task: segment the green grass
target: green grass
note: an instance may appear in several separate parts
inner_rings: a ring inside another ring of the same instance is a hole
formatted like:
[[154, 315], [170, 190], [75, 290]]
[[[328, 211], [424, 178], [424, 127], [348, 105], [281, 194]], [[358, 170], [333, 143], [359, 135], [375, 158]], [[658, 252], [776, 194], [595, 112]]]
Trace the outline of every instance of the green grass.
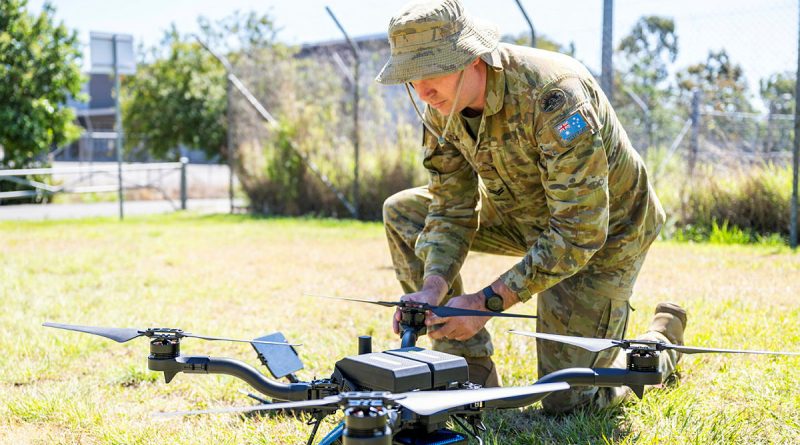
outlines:
[[[280, 330], [291, 340], [305, 344], [299, 350], [306, 367], [299, 375], [304, 379], [330, 375], [334, 360], [356, 352], [356, 335], [373, 334], [375, 350], [393, 348], [399, 343], [389, 328], [391, 312], [379, 307], [323, 302], [304, 295], [313, 294], [391, 299], [399, 296], [380, 224], [317, 219], [282, 219], [180, 214], [126, 219], [121, 223], [112, 218], [28, 223], [0, 223], [0, 327], [0, 429], [3, 443], [82, 444], [160, 444], [164, 443], [303, 444], [310, 429], [302, 420], [279, 417], [208, 416], [158, 421], [150, 417], [153, 412], [251, 404], [238, 390], [247, 385], [228, 376], [179, 374], [170, 384], [146, 369], [147, 341], [139, 339], [121, 345], [95, 336], [40, 327], [44, 321], [119, 327], [170, 326], [201, 334], [248, 338]], [[675, 385], [649, 392], [641, 402], [614, 409], [551, 418], [542, 414], [539, 405], [486, 415], [488, 444], [589, 443], [800, 443], [800, 359], [787, 357], [692, 355], [680, 363], [681, 380]], [[800, 256], [778, 245], [739, 245], [660, 242], [654, 245], [637, 284], [628, 334], [644, 331], [656, 302], [673, 299], [691, 312], [686, 341], [695, 346], [738, 348], [800, 350]], [[535, 346], [529, 339], [504, 334], [510, 328], [534, 329], [521, 321], [493, 320], [489, 326], [495, 337], [496, 359], [505, 385], [529, 384], [536, 379]], [[464, 270], [466, 289], [479, 290], [517, 260], [480, 254], [469, 257]], [[182, 353], [236, 358], [261, 368], [251, 348], [246, 345], [185, 339]], [[333, 428], [335, 418], [322, 426], [321, 435]], [[518, 310], [534, 314], [534, 302]]]

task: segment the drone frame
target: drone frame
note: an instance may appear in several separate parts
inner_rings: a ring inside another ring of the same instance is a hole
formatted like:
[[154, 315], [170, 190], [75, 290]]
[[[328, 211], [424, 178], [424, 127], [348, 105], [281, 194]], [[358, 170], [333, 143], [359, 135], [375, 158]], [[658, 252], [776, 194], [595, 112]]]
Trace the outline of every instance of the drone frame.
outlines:
[[[163, 416], [274, 410], [309, 413], [313, 419], [313, 428], [307, 444], [312, 443], [322, 420], [340, 408], [346, 418], [318, 444], [328, 445], [342, 439], [345, 445], [408, 443], [466, 443], [466, 439], [443, 427], [451, 418], [481, 444], [482, 412], [487, 409], [509, 409], [527, 406], [542, 399], [551, 393], [577, 386], [613, 387], [628, 386], [641, 399], [645, 386], [663, 384], [659, 364], [659, 353], [671, 349], [686, 353], [716, 352], [796, 355], [800, 353], [763, 351], [698, 348], [646, 340], [593, 339], [513, 330], [512, 333], [550, 341], [557, 341], [596, 352], [615, 347], [622, 348], [627, 357], [627, 366], [623, 368], [568, 368], [547, 374], [528, 387], [484, 388], [465, 381], [446, 389], [416, 391], [394, 394], [382, 391], [365, 391], [335, 372], [331, 378], [300, 382], [287, 371], [288, 384], [268, 378], [249, 364], [230, 358], [180, 354], [180, 340], [187, 337], [252, 343], [260, 359], [270, 370], [268, 352], [255, 346], [290, 347], [294, 345], [283, 341], [264, 341], [265, 338], [283, 340], [279, 333], [252, 341], [188, 334], [179, 329], [166, 328], [134, 329], [106, 328], [45, 323], [46, 326], [99, 335], [122, 343], [143, 335], [150, 339], [149, 370], [163, 372], [167, 384], [179, 373], [226, 374], [242, 380], [259, 392], [273, 399], [287, 402], [265, 403], [259, 396], [249, 395], [263, 404], [247, 407], [159, 414]], [[428, 305], [378, 302], [377, 304], [397, 306], [401, 311], [401, 349], [414, 348], [418, 336], [425, 333], [424, 315], [431, 309]], [[363, 335], [359, 340], [359, 356], [372, 352], [371, 338]], [[434, 409], [424, 409], [423, 403], [438, 403]], [[402, 441], [411, 440], [439, 440], [439, 442]]]

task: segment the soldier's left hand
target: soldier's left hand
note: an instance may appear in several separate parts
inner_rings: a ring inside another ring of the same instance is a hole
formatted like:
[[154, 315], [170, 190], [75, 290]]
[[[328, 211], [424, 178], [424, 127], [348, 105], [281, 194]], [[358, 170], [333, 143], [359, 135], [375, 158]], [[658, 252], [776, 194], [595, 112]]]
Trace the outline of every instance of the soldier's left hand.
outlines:
[[[465, 317], [439, 317], [431, 313], [426, 319], [426, 325], [430, 328], [435, 326], [438, 328], [428, 330], [428, 336], [433, 339], [437, 340], [442, 339], [449, 339], [461, 341], [465, 341], [472, 337], [488, 322], [491, 317], [479, 317], [475, 316]], [[484, 297], [479, 293], [474, 294], [466, 294], [451, 298], [445, 306], [473, 310], [486, 311]]]

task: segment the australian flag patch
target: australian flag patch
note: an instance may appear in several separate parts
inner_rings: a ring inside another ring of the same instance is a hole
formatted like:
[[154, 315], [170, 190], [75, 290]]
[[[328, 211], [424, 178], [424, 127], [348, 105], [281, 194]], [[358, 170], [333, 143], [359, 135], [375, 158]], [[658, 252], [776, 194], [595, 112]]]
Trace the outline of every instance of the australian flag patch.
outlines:
[[570, 142], [590, 128], [585, 118], [580, 111], [577, 111], [555, 126], [556, 132], [561, 140], [561, 144], [565, 144]]

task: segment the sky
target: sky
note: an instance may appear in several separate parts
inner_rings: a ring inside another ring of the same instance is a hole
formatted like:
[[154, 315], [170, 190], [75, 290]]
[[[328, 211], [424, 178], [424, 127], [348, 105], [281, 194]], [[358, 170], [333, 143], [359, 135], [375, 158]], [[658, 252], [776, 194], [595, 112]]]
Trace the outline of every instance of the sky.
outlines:
[[[173, 22], [181, 32], [197, 32], [197, 16], [205, 16], [213, 21], [226, 17], [235, 11], [267, 13], [275, 20], [279, 28], [278, 39], [290, 44], [297, 44], [341, 39], [342, 35], [325, 10], [328, 5], [351, 37], [385, 33], [390, 17], [405, 4], [405, 0], [75, 0], [50, 0], [56, 8], [56, 18], [79, 32], [79, 39], [88, 47], [89, 31], [112, 32], [132, 35], [135, 44], [156, 45]], [[742, 65], [752, 85], [760, 78], [779, 71], [797, 72], [799, 0], [614, 0], [614, 45], [627, 34], [639, 18], [646, 15], [658, 15], [674, 18], [679, 39], [679, 56], [674, 69], [704, 61], [709, 50], [726, 49], [734, 61]], [[603, 0], [576, 0], [562, 1], [520, 0], [538, 33], [562, 44], [576, 43], [576, 56], [596, 72], [600, 72]], [[498, 25], [502, 34], [529, 34], [528, 27], [514, 0], [461, 0], [469, 14]], [[45, 0], [29, 0], [29, 11], [39, 11]]]

